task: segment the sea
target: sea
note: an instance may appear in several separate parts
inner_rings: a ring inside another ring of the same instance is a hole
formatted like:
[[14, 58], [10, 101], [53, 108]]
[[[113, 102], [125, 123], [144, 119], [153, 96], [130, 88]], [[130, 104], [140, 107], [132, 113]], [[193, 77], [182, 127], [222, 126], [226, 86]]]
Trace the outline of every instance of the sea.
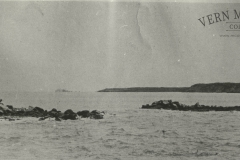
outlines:
[[105, 112], [104, 119], [97, 120], [86, 118], [80, 118], [77, 120], [56, 121], [53, 119], [48, 119], [39, 122], [37, 118], [21, 118], [15, 121], [0, 120], [0, 159], [43, 160], [69, 160], [74, 159], [85, 160], [151, 160], [199, 160], [225, 160], [227, 159], [236, 160], [240, 159], [240, 112], [236, 111], [218, 112], [213, 111], [207, 112], [176, 111], [152, 109], [141, 109], [142, 105], [154, 103], [154, 101], [167, 100], [178, 101], [183, 104], [192, 105], [198, 102], [200, 104], [218, 106], [240, 106], [240, 94], [234, 93], [196, 93], [140, 92], [1, 92], [0, 97], [5, 105], [12, 105], [17, 108], [32, 106], [37, 106], [47, 110], [54, 108], [63, 112], [69, 108], [76, 112], [83, 110], [97, 110]]

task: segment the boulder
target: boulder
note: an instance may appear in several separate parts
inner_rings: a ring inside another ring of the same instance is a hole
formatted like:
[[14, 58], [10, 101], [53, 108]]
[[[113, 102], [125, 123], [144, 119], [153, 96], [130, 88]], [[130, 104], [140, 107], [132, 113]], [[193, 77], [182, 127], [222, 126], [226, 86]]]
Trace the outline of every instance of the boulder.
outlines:
[[72, 120], [76, 120], [77, 118], [77, 114], [75, 113], [70, 109], [66, 110], [61, 118], [65, 120], [69, 120], [68, 119]]
[[48, 115], [52, 117], [57, 117], [61, 116], [60, 112], [61, 114], [61, 111], [57, 111], [57, 109], [53, 108], [52, 110], [48, 112]]
[[93, 114], [100, 114], [100, 111], [94, 110], [90, 113]]
[[153, 107], [148, 104], [144, 105], [142, 105], [142, 108], [145, 109], [151, 109], [149, 108]]
[[4, 105], [0, 105], [0, 110], [8, 110], [9, 108]]
[[42, 113], [44, 113], [44, 109], [43, 109], [39, 107], [33, 107], [35, 108], [31, 111]]
[[76, 120], [77, 118], [77, 114], [64, 114], [61, 118], [65, 120], [69, 120], [68, 119], [72, 120]]
[[34, 108], [35, 107], [29, 106], [27, 110], [28, 111], [32, 111]]
[[74, 114], [74, 112], [70, 109], [69, 109], [65, 111], [64, 114]]
[[175, 101], [171, 103], [175, 104], [177, 107], [180, 107], [180, 103], [176, 101]]
[[173, 110], [177, 110], [178, 108], [177, 104], [172, 104], [172, 106], [171, 106]]
[[169, 104], [169, 100], [163, 100], [162, 99], [161, 104], [168, 105]]
[[32, 110], [34, 111], [25, 111], [23, 115], [26, 116], [35, 117], [39, 118], [37, 117], [43, 117], [44, 116], [44, 112], [42, 113], [37, 110]]
[[3, 105], [5, 104], [2, 103], [2, 99], [0, 99], [0, 104]]
[[3, 105], [1, 106], [0, 107], [1, 112], [2, 111], [4, 115], [10, 115], [14, 112], [5, 106]]
[[152, 106], [157, 105], [162, 103], [160, 101], [156, 101], [152, 103]]
[[57, 116], [61, 118], [63, 116], [65, 116], [63, 115], [65, 114], [60, 111], [58, 111], [58, 115]]
[[104, 117], [103, 113], [96, 110], [92, 111], [90, 114], [90, 118], [93, 119], [103, 119], [103, 115]]
[[193, 106], [196, 107], [202, 107], [198, 104], [200, 103], [198, 102]]
[[57, 112], [57, 109], [53, 108], [50, 112]]
[[86, 110], [81, 111], [77, 112], [77, 115], [83, 118], [88, 118], [90, 115], [90, 111]]
[[8, 109], [13, 110], [13, 106], [11, 105], [6, 105], [6, 106]]
[[94, 119], [103, 119], [103, 115], [101, 114], [94, 114], [96, 115], [91, 115], [91, 117], [89, 118]]
[[25, 112], [26, 111], [16, 111], [14, 107], [14, 109], [13, 112], [15, 116], [23, 116]]

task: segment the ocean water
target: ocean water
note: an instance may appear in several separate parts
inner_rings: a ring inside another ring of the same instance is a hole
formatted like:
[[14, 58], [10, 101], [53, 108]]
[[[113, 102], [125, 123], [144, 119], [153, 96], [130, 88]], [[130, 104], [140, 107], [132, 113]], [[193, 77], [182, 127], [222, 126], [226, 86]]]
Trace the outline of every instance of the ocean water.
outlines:
[[0, 96], [3, 100], [3, 103], [19, 107], [37, 106], [49, 110], [53, 108], [63, 111], [67, 109], [73, 109], [74, 111], [87, 110], [96, 110], [105, 111], [106, 113], [103, 120], [81, 119], [73, 121], [70, 120], [58, 122], [51, 120], [39, 121], [35, 118], [24, 118], [17, 121], [10, 121], [0, 120], [0, 151], [1, 159], [56, 159], [60, 160], [71, 159], [107, 159], [111, 160], [140, 159], [167, 159], [172, 160], [185, 159], [217, 159], [240, 159], [240, 112], [192, 112], [140, 109], [143, 104], [150, 104], [155, 101], [169, 99], [186, 104], [194, 104], [198, 102], [206, 105], [231, 106], [240, 105], [240, 94], [212, 93], [99, 93], [95, 92], [89, 93], [76, 92], [64, 93], [59, 93], [1, 92]]

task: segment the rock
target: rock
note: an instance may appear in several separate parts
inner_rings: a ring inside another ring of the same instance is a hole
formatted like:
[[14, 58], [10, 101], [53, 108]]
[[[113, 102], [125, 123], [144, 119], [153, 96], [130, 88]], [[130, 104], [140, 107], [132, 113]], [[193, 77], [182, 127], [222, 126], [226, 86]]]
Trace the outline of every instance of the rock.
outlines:
[[5, 109], [4, 111], [4, 115], [11, 115], [13, 112], [9, 109]]
[[45, 112], [42, 108], [38, 107], [34, 107], [32, 110], [28, 110], [26, 109], [25, 113], [24, 111], [24, 116], [38, 117], [36, 118], [41, 117], [45, 116]]
[[0, 105], [0, 110], [4, 110], [2, 111], [6, 110], [9, 110], [9, 108], [3, 105]]
[[3, 105], [5, 104], [2, 103], [2, 99], [0, 99], [0, 104]]
[[157, 102], [153, 102], [152, 105], [142, 105], [142, 109], [160, 109], [171, 110], [188, 111], [206, 112], [211, 111], [240, 111], [240, 106], [228, 106], [224, 107], [220, 106], [214, 106], [200, 105], [198, 101], [195, 105], [190, 105], [192, 106], [182, 104], [176, 101], [172, 102], [171, 100], [161, 100]]
[[57, 109], [53, 108], [50, 112], [57, 112]]
[[175, 101], [171, 103], [175, 104], [177, 107], [180, 107], [180, 103], [176, 101]]
[[50, 117], [47, 116], [45, 117], [43, 117], [39, 118], [39, 122], [40, 121], [44, 120]]
[[15, 115], [18, 116], [24, 116], [25, 115], [25, 111], [15, 111]]
[[55, 117], [55, 121], [60, 121], [62, 120], [57, 117]]
[[145, 109], [151, 109], [149, 108], [153, 107], [148, 104], [144, 105], [142, 105], [142, 108]]
[[6, 106], [8, 109], [13, 110], [13, 106], [11, 105], [6, 105]]
[[48, 116], [49, 115], [52, 117], [57, 117], [62, 116], [61, 111], [57, 111], [57, 109], [53, 108], [52, 110], [48, 112]]
[[38, 121], [46, 120], [42, 117], [38, 119], [40, 120]]
[[77, 118], [77, 114], [64, 114], [62, 117], [62, 119], [66, 120], [70, 119], [71, 120], [76, 120]]
[[163, 100], [162, 99], [161, 104], [168, 105], [169, 104], [169, 100]]
[[72, 120], [76, 120], [77, 118], [77, 114], [75, 113], [70, 109], [69, 109], [65, 111], [63, 116], [61, 118], [65, 120], [69, 120], [68, 119]]
[[156, 101], [151, 104], [154, 105], [162, 104], [158, 101]]
[[[50, 111], [45, 110], [39, 107], [34, 107], [30, 106], [27, 108], [15, 108], [11, 105], [6, 105], [0, 104], [0, 116], [19, 116], [39, 117], [39, 121], [42, 121], [48, 118], [54, 117], [56, 121], [61, 121], [61, 119], [66, 120], [70, 119], [71, 120], [76, 120], [78, 116], [85, 118], [89, 117], [93, 119], [102, 119], [104, 115], [104, 112], [102, 112], [95, 110], [91, 112], [87, 110], [80, 111], [76, 113], [74, 112], [70, 109], [67, 110], [63, 113], [54, 108]], [[5, 117], [5, 119], [10, 121], [14, 121], [16, 119], [7, 118]]]
[[39, 117], [39, 121], [42, 121], [46, 119], [45, 117], [41, 117], [40, 119]]
[[17, 112], [18, 111], [22, 111], [24, 112], [29, 111], [25, 108], [13, 108], [13, 111]]
[[104, 115], [100, 112], [96, 110], [92, 111], [90, 114], [90, 118], [93, 119], [103, 119], [103, 117]]
[[90, 115], [90, 111], [86, 110], [81, 111], [77, 112], [77, 115], [82, 117], [83, 118], [88, 118]]
[[74, 114], [74, 112], [70, 109], [69, 109], [65, 111], [64, 114]]
[[99, 114], [95, 114], [97, 115], [91, 115], [91, 117], [89, 118], [94, 119], [103, 119], [103, 115]]
[[177, 110], [178, 108], [177, 104], [173, 104], [172, 102], [172, 108], [173, 110]]
[[99, 111], [95, 110], [94, 110], [90, 113], [92, 114], [96, 114], [101, 113]]
[[60, 112], [62, 111], [59, 111], [57, 116], [61, 118], [63, 115], [64, 117], [64, 113]]
[[0, 116], [3, 116], [4, 114], [4, 113], [1, 109], [0, 111]]
[[34, 108], [35, 107], [29, 106], [27, 110], [28, 111], [32, 111]]
[[46, 109], [43, 114], [44, 116], [48, 116], [48, 111]]
[[35, 107], [32, 111], [42, 113], [44, 113], [44, 109], [43, 109], [39, 107]]
[[198, 102], [193, 106], [196, 107], [202, 107], [198, 104], [200, 103]]

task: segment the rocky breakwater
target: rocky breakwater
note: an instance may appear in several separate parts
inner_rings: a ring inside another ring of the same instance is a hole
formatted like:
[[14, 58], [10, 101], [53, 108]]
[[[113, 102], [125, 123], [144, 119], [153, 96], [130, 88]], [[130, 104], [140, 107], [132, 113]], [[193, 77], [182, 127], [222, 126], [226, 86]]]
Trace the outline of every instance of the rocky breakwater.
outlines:
[[167, 100], [162, 100], [154, 102], [151, 105], [147, 104], [146, 105], [142, 105], [142, 109], [158, 109], [171, 110], [188, 111], [204, 112], [211, 111], [240, 111], [240, 106], [224, 106], [226, 107], [220, 106], [213, 106], [201, 105], [198, 103], [197, 103], [194, 105], [188, 105], [182, 104], [177, 101]]
[[17, 120], [21, 117], [34, 117], [39, 118], [40, 121], [43, 120], [50, 118], [55, 118], [56, 121], [67, 120], [76, 120], [80, 118], [102, 119], [103, 119], [105, 113], [100, 111], [94, 110], [90, 112], [89, 110], [79, 111], [75, 113], [75, 112], [70, 109], [69, 109], [64, 112], [62, 112], [54, 108], [52, 110], [48, 111], [43, 109], [39, 107], [34, 107], [30, 106], [27, 108], [15, 108], [11, 105], [5, 105], [3, 104], [1, 98], [0, 101], [0, 117], [2, 117], [1, 119], [9, 120], [10, 121], [14, 121], [16, 118]]

